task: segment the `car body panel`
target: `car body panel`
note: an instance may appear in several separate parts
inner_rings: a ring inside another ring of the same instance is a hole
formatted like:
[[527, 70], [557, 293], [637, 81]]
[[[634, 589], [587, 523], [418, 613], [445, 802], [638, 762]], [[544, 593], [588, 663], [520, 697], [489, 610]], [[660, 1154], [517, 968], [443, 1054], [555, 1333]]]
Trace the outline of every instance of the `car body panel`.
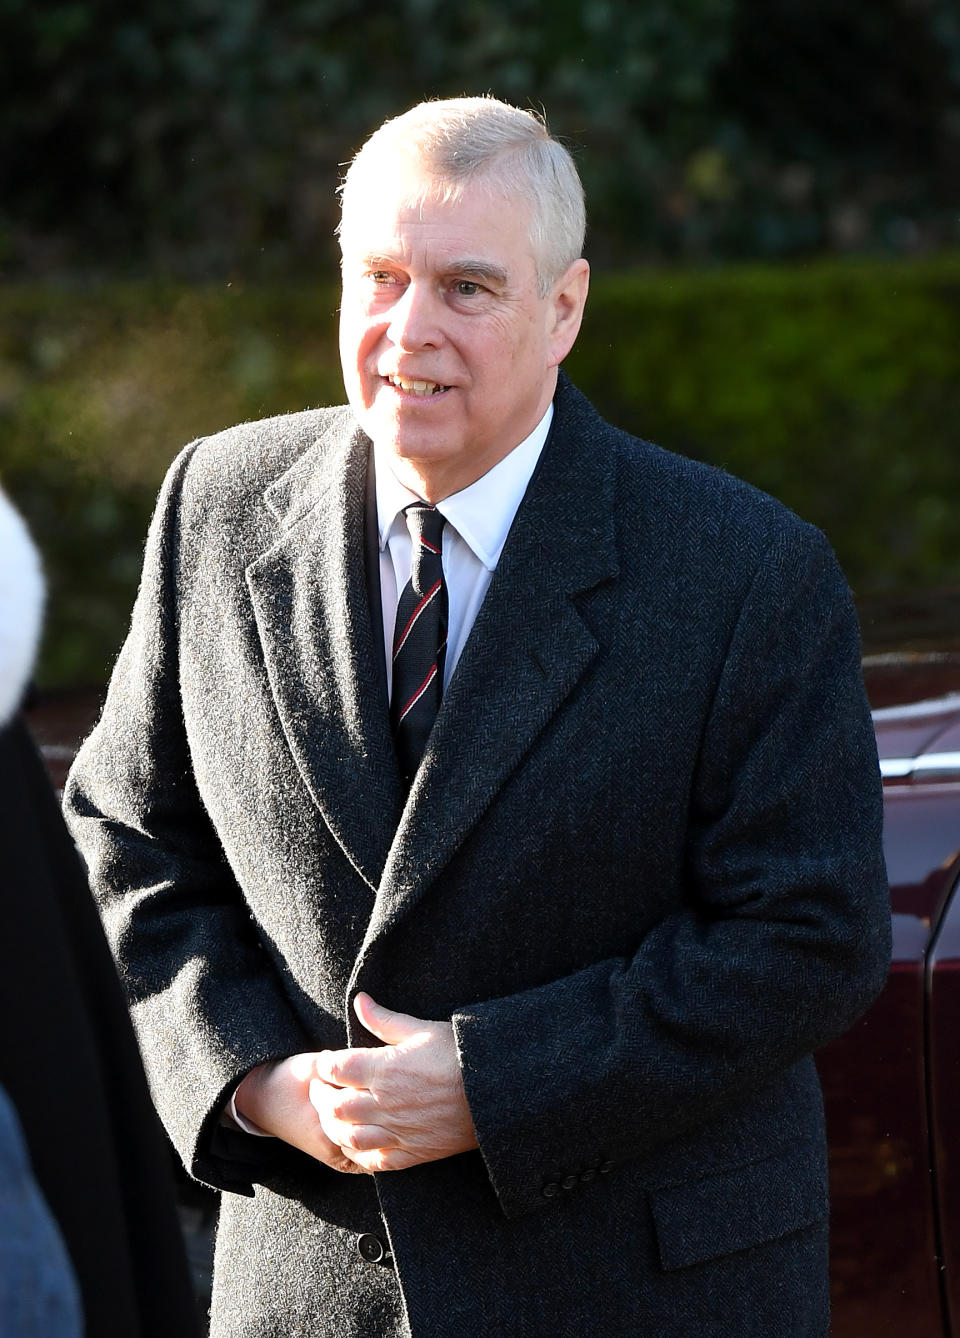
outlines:
[[960, 1091], [960, 899], [956, 895], [960, 871], [960, 653], [922, 650], [879, 655], [865, 663], [884, 785], [884, 845], [891, 891], [893, 958], [887, 986], [863, 1020], [817, 1056], [826, 1102], [831, 1154], [833, 1338], [900, 1338], [906, 1333], [941, 1338], [960, 1333]]

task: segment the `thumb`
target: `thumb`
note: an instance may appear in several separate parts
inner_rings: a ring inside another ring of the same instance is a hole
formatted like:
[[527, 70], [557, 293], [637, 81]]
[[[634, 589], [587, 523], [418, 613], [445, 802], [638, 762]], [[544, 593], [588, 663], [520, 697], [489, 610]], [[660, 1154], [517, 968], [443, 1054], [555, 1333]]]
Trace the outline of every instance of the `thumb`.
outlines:
[[389, 1045], [396, 1045], [423, 1031], [429, 1024], [422, 1020], [403, 1013], [393, 1011], [378, 1004], [366, 993], [361, 992], [354, 997], [354, 1010], [362, 1025], [372, 1034]]

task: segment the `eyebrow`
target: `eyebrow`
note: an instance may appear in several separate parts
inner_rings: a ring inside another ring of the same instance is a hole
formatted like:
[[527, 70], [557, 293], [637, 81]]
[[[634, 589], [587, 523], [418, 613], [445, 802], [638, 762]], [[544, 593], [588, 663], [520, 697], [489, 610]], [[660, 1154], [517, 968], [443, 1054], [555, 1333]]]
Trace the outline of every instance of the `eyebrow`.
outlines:
[[[485, 260], [468, 257], [453, 260], [444, 265], [444, 273], [500, 286], [507, 286], [509, 279], [508, 272], [502, 267]], [[397, 258], [374, 253], [360, 257], [362, 264], [371, 269], [390, 269], [403, 264]]]
[[450, 262], [445, 268], [448, 273], [503, 286], [507, 284], [509, 277], [506, 270], [501, 267], [482, 260], [466, 258]]

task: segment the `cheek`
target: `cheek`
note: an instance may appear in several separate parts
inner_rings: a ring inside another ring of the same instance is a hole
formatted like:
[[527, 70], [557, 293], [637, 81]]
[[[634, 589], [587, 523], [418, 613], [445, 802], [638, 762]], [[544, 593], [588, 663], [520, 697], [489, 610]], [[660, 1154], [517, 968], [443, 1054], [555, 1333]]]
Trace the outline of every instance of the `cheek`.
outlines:
[[340, 354], [344, 377], [355, 381], [363, 379], [369, 362], [377, 342], [377, 333], [361, 319], [341, 319], [340, 332]]
[[509, 383], [510, 373], [516, 362], [524, 357], [523, 342], [517, 336], [516, 326], [508, 322], [489, 325], [482, 339], [471, 340], [468, 347], [460, 346], [460, 353], [472, 366], [475, 381], [481, 381], [498, 390], [503, 390]]
[[510, 313], [501, 320], [492, 322], [489, 332], [489, 337], [485, 342], [484, 353], [489, 367], [498, 369], [497, 374], [502, 376], [502, 369], [543, 357], [542, 327], [530, 312], [520, 311]]

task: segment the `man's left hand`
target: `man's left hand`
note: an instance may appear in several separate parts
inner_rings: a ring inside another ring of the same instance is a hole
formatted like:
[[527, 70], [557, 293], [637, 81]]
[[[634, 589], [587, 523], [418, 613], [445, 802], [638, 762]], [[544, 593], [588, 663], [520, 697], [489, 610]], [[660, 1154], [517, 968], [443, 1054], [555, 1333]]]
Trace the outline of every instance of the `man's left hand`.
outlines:
[[385, 1042], [385, 1046], [320, 1052], [315, 1060], [316, 1076], [309, 1084], [309, 1094], [325, 1134], [352, 1161], [367, 1171], [398, 1170], [454, 1155], [478, 1146], [462, 1080], [451, 1023], [430, 1021], [391, 1011], [376, 1004], [370, 996], [360, 992], [353, 1001], [356, 1013], [366, 1030]]

